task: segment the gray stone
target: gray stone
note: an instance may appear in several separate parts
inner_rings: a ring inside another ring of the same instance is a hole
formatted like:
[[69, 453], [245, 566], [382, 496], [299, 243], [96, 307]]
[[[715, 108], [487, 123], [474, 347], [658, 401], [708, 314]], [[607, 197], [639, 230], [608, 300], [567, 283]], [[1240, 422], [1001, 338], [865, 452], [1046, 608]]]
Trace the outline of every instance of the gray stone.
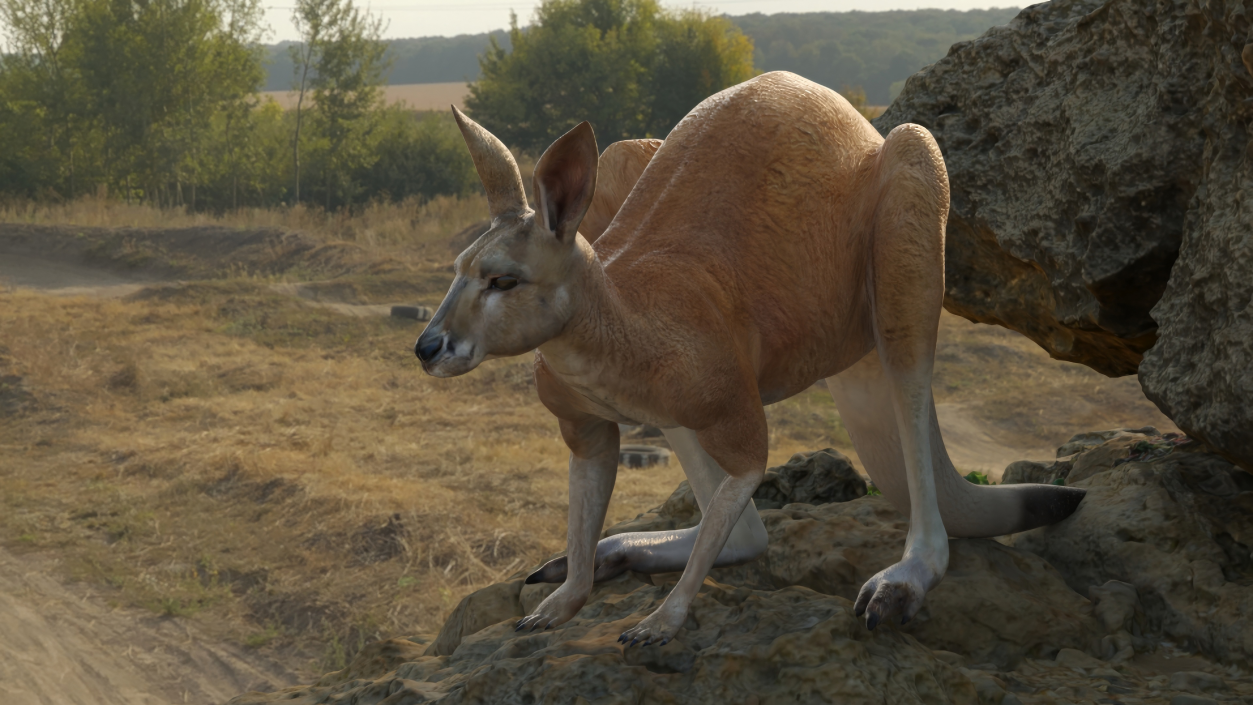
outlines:
[[1143, 436], [1115, 437], [1103, 445], [1076, 456], [1068, 484], [1088, 490], [1077, 511], [1061, 523], [1013, 535], [1007, 542], [1016, 548], [1037, 554], [1059, 571], [1069, 586], [1093, 597], [1096, 617], [1110, 635], [1097, 651], [1116, 661], [1127, 657], [1135, 650], [1153, 647], [1145, 636], [1152, 634], [1226, 662], [1246, 662], [1253, 657], [1253, 630], [1248, 629], [1247, 615], [1253, 614], [1253, 499], [1253, 478], [1218, 455], [1205, 452], [1196, 444], [1182, 446], [1149, 462], [1125, 461]]
[[1228, 686], [1219, 676], [1200, 671], [1181, 671], [1170, 675], [1169, 684], [1170, 689], [1194, 692], [1207, 692], [1227, 690]]
[[1007, 26], [994, 28], [975, 40], [954, 45], [945, 58], [909, 78], [900, 97], [874, 124], [883, 133], [902, 123], [919, 123], [931, 131], [943, 151], [952, 187], [946, 249], [946, 308], [971, 320], [999, 324], [1024, 333], [1056, 358], [1082, 363], [1111, 376], [1139, 373], [1146, 394], [1189, 435], [1207, 443], [1232, 460], [1253, 469], [1253, 292], [1253, 210], [1250, 206], [1253, 161], [1247, 159], [1253, 79], [1243, 58], [1252, 39], [1247, 2], [1057, 0], [1028, 7]]
[[1071, 648], [1064, 648], [1059, 650], [1055, 660], [1058, 666], [1067, 668], [1083, 670], [1090, 669], [1103, 668], [1106, 664], [1099, 660], [1081, 651]]
[[232, 705], [350, 703], [361, 705], [397, 705], [438, 700], [442, 703], [688, 703], [801, 702], [977, 705], [981, 702], [974, 683], [958, 669], [937, 658], [914, 639], [886, 626], [871, 632], [853, 612], [852, 602], [799, 587], [766, 592], [705, 582], [695, 600], [685, 627], [669, 644], [627, 648], [617, 642], [618, 635], [657, 608], [674, 583], [648, 584], [628, 574], [596, 586], [587, 604], [572, 621], [548, 631], [514, 633], [512, 606], [493, 597], [485, 602], [497, 606], [497, 621], [465, 636], [451, 654], [419, 653], [416, 646], [394, 640], [369, 646], [344, 670], [328, 674], [313, 684], [267, 693], [249, 693], [231, 700]]
[[818, 451], [794, 454], [785, 465], [767, 470], [760, 486], [754, 494], [754, 500], [758, 509], [771, 509], [794, 503], [817, 505], [851, 500], [866, 495], [867, 484], [858, 474], [847, 457], [832, 448]]
[[1150, 436], [1159, 436], [1158, 430], [1150, 425], [1137, 429], [1123, 428], [1093, 432], [1085, 432], [1074, 435], [1064, 444], [1057, 449], [1057, 458], [1067, 457], [1104, 444], [1107, 440], [1132, 434]]
[[1040, 461], [1026, 460], [1016, 461], [1007, 466], [1001, 480], [1002, 484], [1018, 484], [1025, 483], [1048, 484], [1064, 484], [1072, 466], [1070, 459], [1066, 458], [1055, 461]]

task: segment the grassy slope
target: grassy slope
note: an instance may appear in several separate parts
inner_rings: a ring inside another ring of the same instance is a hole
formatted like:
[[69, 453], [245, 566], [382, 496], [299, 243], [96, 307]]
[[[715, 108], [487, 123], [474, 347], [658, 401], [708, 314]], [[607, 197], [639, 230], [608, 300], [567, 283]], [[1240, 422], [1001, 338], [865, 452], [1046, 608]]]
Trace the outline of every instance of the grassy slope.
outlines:
[[[25, 291], [0, 291], [0, 447], [0, 540], [18, 550], [52, 551], [64, 558], [74, 577], [113, 587], [112, 599], [174, 615], [193, 615], [222, 636], [284, 657], [312, 674], [340, 666], [364, 641], [380, 636], [434, 631], [461, 596], [564, 548], [567, 457], [554, 422], [535, 397], [527, 358], [493, 362], [465, 377], [442, 381], [422, 375], [410, 349], [421, 326], [385, 318], [353, 318], [310, 307], [270, 289], [274, 277], [237, 277], [149, 290], [126, 301], [52, 297]], [[1060, 444], [1074, 431], [1162, 422], [1131, 379], [1110, 380], [1078, 366], [1055, 362], [1021, 335], [945, 316], [937, 362], [935, 392], [940, 403], [964, 403], [1002, 439], [1029, 447]], [[408, 268], [380, 276], [357, 274], [322, 287], [327, 296], [350, 302], [438, 303], [449, 281], [447, 234], [481, 215], [481, 202], [377, 210], [357, 219], [327, 219], [308, 213], [241, 215], [246, 226], [287, 218], [318, 238], [346, 238], [373, 255], [399, 261]], [[828, 393], [816, 388], [769, 408], [772, 465], [801, 450], [833, 446], [852, 452]], [[661, 503], [682, 477], [677, 467], [621, 471], [609, 516], [612, 524]], [[191, 216], [96, 210], [81, 204], [62, 211], [25, 212], [24, 220], [136, 225], [191, 224]]]

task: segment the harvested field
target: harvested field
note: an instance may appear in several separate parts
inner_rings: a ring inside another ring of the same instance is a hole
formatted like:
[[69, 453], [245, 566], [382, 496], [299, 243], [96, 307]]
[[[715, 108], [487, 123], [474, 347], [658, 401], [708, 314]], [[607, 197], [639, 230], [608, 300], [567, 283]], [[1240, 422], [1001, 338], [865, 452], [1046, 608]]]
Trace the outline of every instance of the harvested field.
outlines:
[[[388, 85], [382, 88], [385, 103], [390, 104], [401, 104], [418, 111], [447, 111], [451, 105], [455, 105], [460, 109], [464, 109], [464, 100], [469, 94], [468, 85], [462, 82]], [[298, 93], [294, 91], [266, 91], [261, 94], [265, 98], [273, 99], [284, 109], [295, 109]]]

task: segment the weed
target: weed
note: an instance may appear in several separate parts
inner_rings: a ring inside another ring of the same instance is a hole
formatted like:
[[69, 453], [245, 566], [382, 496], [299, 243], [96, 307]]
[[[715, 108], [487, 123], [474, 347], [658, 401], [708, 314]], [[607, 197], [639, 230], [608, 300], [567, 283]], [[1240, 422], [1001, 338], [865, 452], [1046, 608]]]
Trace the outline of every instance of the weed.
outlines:
[[279, 637], [282, 633], [280, 629], [274, 626], [268, 626], [262, 631], [256, 632], [249, 635], [244, 639], [244, 644], [247, 648], [254, 649], [258, 649], [267, 645]]

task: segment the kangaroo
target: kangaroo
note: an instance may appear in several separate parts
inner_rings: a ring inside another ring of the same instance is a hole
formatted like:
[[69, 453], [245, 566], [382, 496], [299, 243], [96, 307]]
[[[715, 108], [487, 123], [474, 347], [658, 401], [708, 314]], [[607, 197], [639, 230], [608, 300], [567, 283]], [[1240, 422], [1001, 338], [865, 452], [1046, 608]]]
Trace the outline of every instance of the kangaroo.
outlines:
[[[619, 637], [627, 646], [672, 640], [710, 568], [752, 560], [766, 550], [767, 534], [751, 499], [766, 470], [768, 438], [763, 406], [793, 396], [825, 378], [866, 472], [885, 497], [911, 520], [902, 559], [867, 580], [853, 605], [870, 630], [886, 619], [910, 620], [948, 568], [948, 537], [992, 537], [1057, 522], [1072, 514], [1085, 494], [1081, 489], [1047, 485], [977, 486], [960, 477], [944, 450], [931, 393], [931, 375], [944, 287], [944, 237], [949, 195], [943, 157], [929, 132], [917, 125], [899, 125], [885, 139], [839, 94], [787, 72], [770, 72], [720, 92], [695, 107], [662, 142], [616, 143], [601, 164], [593, 131], [585, 121], [555, 141], [538, 160], [533, 176], [534, 211], [528, 206], [516, 163], [500, 140], [453, 108], [487, 195], [493, 226], [457, 258], [451, 289], [414, 346], [425, 372], [441, 377], [465, 374], [487, 359], [535, 351], [534, 377], [541, 402], [555, 415], [570, 453], [568, 554], [537, 569], [526, 581], [563, 583], [515, 628], [546, 629], [571, 620], [588, 599], [593, 583], [629, 570], [651, 573], [682, 571], [682, 577], [657, 610]], [[703, 516], [699, 526], [687, 530], [617, 535], [598, 541], [618, 467], [619, 423], [647, 423], [661, 427], [689, 479]], [[579, 231], [590, 209], [594, 245]]]

